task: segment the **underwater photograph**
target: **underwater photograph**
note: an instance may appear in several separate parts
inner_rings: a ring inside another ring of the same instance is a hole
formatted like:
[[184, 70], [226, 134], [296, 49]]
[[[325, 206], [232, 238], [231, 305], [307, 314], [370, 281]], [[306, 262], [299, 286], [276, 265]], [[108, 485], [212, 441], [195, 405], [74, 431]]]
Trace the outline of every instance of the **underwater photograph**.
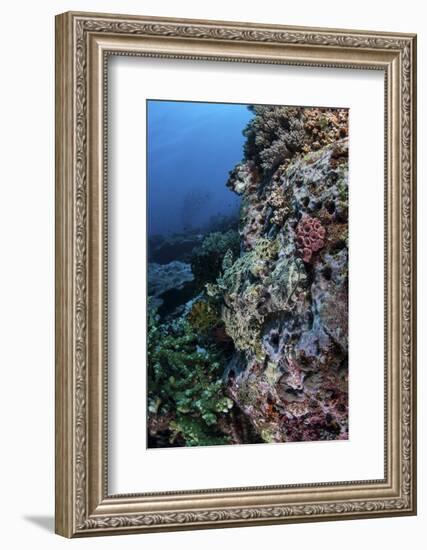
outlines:
[[159, 448], [339, 440], [348, 440], [348, 109], [342, 108], [147, 100], [147, 448]]

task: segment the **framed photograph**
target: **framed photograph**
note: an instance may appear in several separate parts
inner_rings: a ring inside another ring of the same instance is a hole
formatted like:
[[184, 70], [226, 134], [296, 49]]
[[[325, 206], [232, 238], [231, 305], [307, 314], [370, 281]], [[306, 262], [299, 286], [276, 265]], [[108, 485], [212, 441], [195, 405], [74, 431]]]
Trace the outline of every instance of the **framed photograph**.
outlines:
[[416, 420], [415, 416], [416, 286], [415, 178], [416, 36], [411, 34], [326, 29], [69, 12], [56, 17], [56, 533], [69, 537], [407, 515], [416, 514]]

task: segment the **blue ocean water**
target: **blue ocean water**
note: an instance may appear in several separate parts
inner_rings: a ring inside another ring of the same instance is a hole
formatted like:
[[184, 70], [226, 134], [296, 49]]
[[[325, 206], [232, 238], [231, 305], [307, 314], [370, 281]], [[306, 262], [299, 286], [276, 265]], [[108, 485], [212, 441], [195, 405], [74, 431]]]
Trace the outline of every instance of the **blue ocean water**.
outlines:
[[237, 211], [239, 204], [239, 198], [225, 186], [229, 171], [243, 158], [243, 146], [245, 139], [242, 132], [253, 115], [247, 105], [149, 100], [147, 104], [147, 127], [148, 225], [149, 235], [159, 234], [163, 235], [196, 230], [206, 225], [213, 215], [231, 215]]

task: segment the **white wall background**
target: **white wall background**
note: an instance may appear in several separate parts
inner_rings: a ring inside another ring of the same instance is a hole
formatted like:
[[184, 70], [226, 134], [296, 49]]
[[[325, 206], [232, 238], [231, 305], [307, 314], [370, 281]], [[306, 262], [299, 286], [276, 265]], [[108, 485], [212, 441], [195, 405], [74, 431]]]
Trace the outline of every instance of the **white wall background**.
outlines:
[[407, 0], [403, 4], [394, 0], [360, 1], [343, 4], [342, 0], [306, 0], [286, 4], [278, 1], [220, 0], [205, 3], [192, 0], [147, 0], [140, 2], [125, 0], [76, 0], [72, 2], [46, 0], [42, 3], [15, 0], [2, 5], [0, 109], [1, 192], [0, 205], [0, 318], [2, 379], [0, 385], [0, 491], [1, 543], [3, 548], [63, 548], [69, 544], [77, 548], [140, 548], [145, 546], [153, 550], [168, 548], [232, 548], [238, 546], [250, 550], [260, 546], [329, 549], [353, 549], [382, 547], [388, 550], [407, 548], [422, 549], [427, 528], [426, 509], [426, 477], [423, 465], [426, 459], [426, 377], [424, 367], [427, 349], [425, 339], [427, 301], [422, 282], [425, 276], [426, 248], [424, 212], [426, 208], [425, 171], [423, 159], [419, 158], [419, 378], [419, 517], [219, 530], [91, 539], [68, 541], [53, 534], [54, 486], [54, 96], [54, 14], [72, 9], [76, 10], [249, 21], [257, 22], [414, 32], [419, 33], [419, 124], [419, 157], [425, 148], [426, 114], [422, 100], [426, 92], [423, 21], [423, 4], [418, 0]]

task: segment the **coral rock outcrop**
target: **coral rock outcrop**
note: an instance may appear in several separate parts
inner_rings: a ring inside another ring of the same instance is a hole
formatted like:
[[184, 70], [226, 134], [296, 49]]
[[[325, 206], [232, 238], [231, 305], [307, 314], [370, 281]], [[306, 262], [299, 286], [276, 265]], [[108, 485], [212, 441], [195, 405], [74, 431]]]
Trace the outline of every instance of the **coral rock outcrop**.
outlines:
[[251, 422], [262, 441], [271, 442], [346, 439], [348, 435], [348, 149], [347, 133], [348, 113], [345, 109], [312, 109], [253, 106], [255, 116], [246, 131], [245, 159], [232, 171], [227, 185], [242, 197], [240, 224], [241, 251], [238, 256], [226, 255], [217, 282], [208, 285], [208, 294], [221, 302], [221, 315], [227, 333], [233, 339], [236, 351], [225, 373], [229, 395]]

